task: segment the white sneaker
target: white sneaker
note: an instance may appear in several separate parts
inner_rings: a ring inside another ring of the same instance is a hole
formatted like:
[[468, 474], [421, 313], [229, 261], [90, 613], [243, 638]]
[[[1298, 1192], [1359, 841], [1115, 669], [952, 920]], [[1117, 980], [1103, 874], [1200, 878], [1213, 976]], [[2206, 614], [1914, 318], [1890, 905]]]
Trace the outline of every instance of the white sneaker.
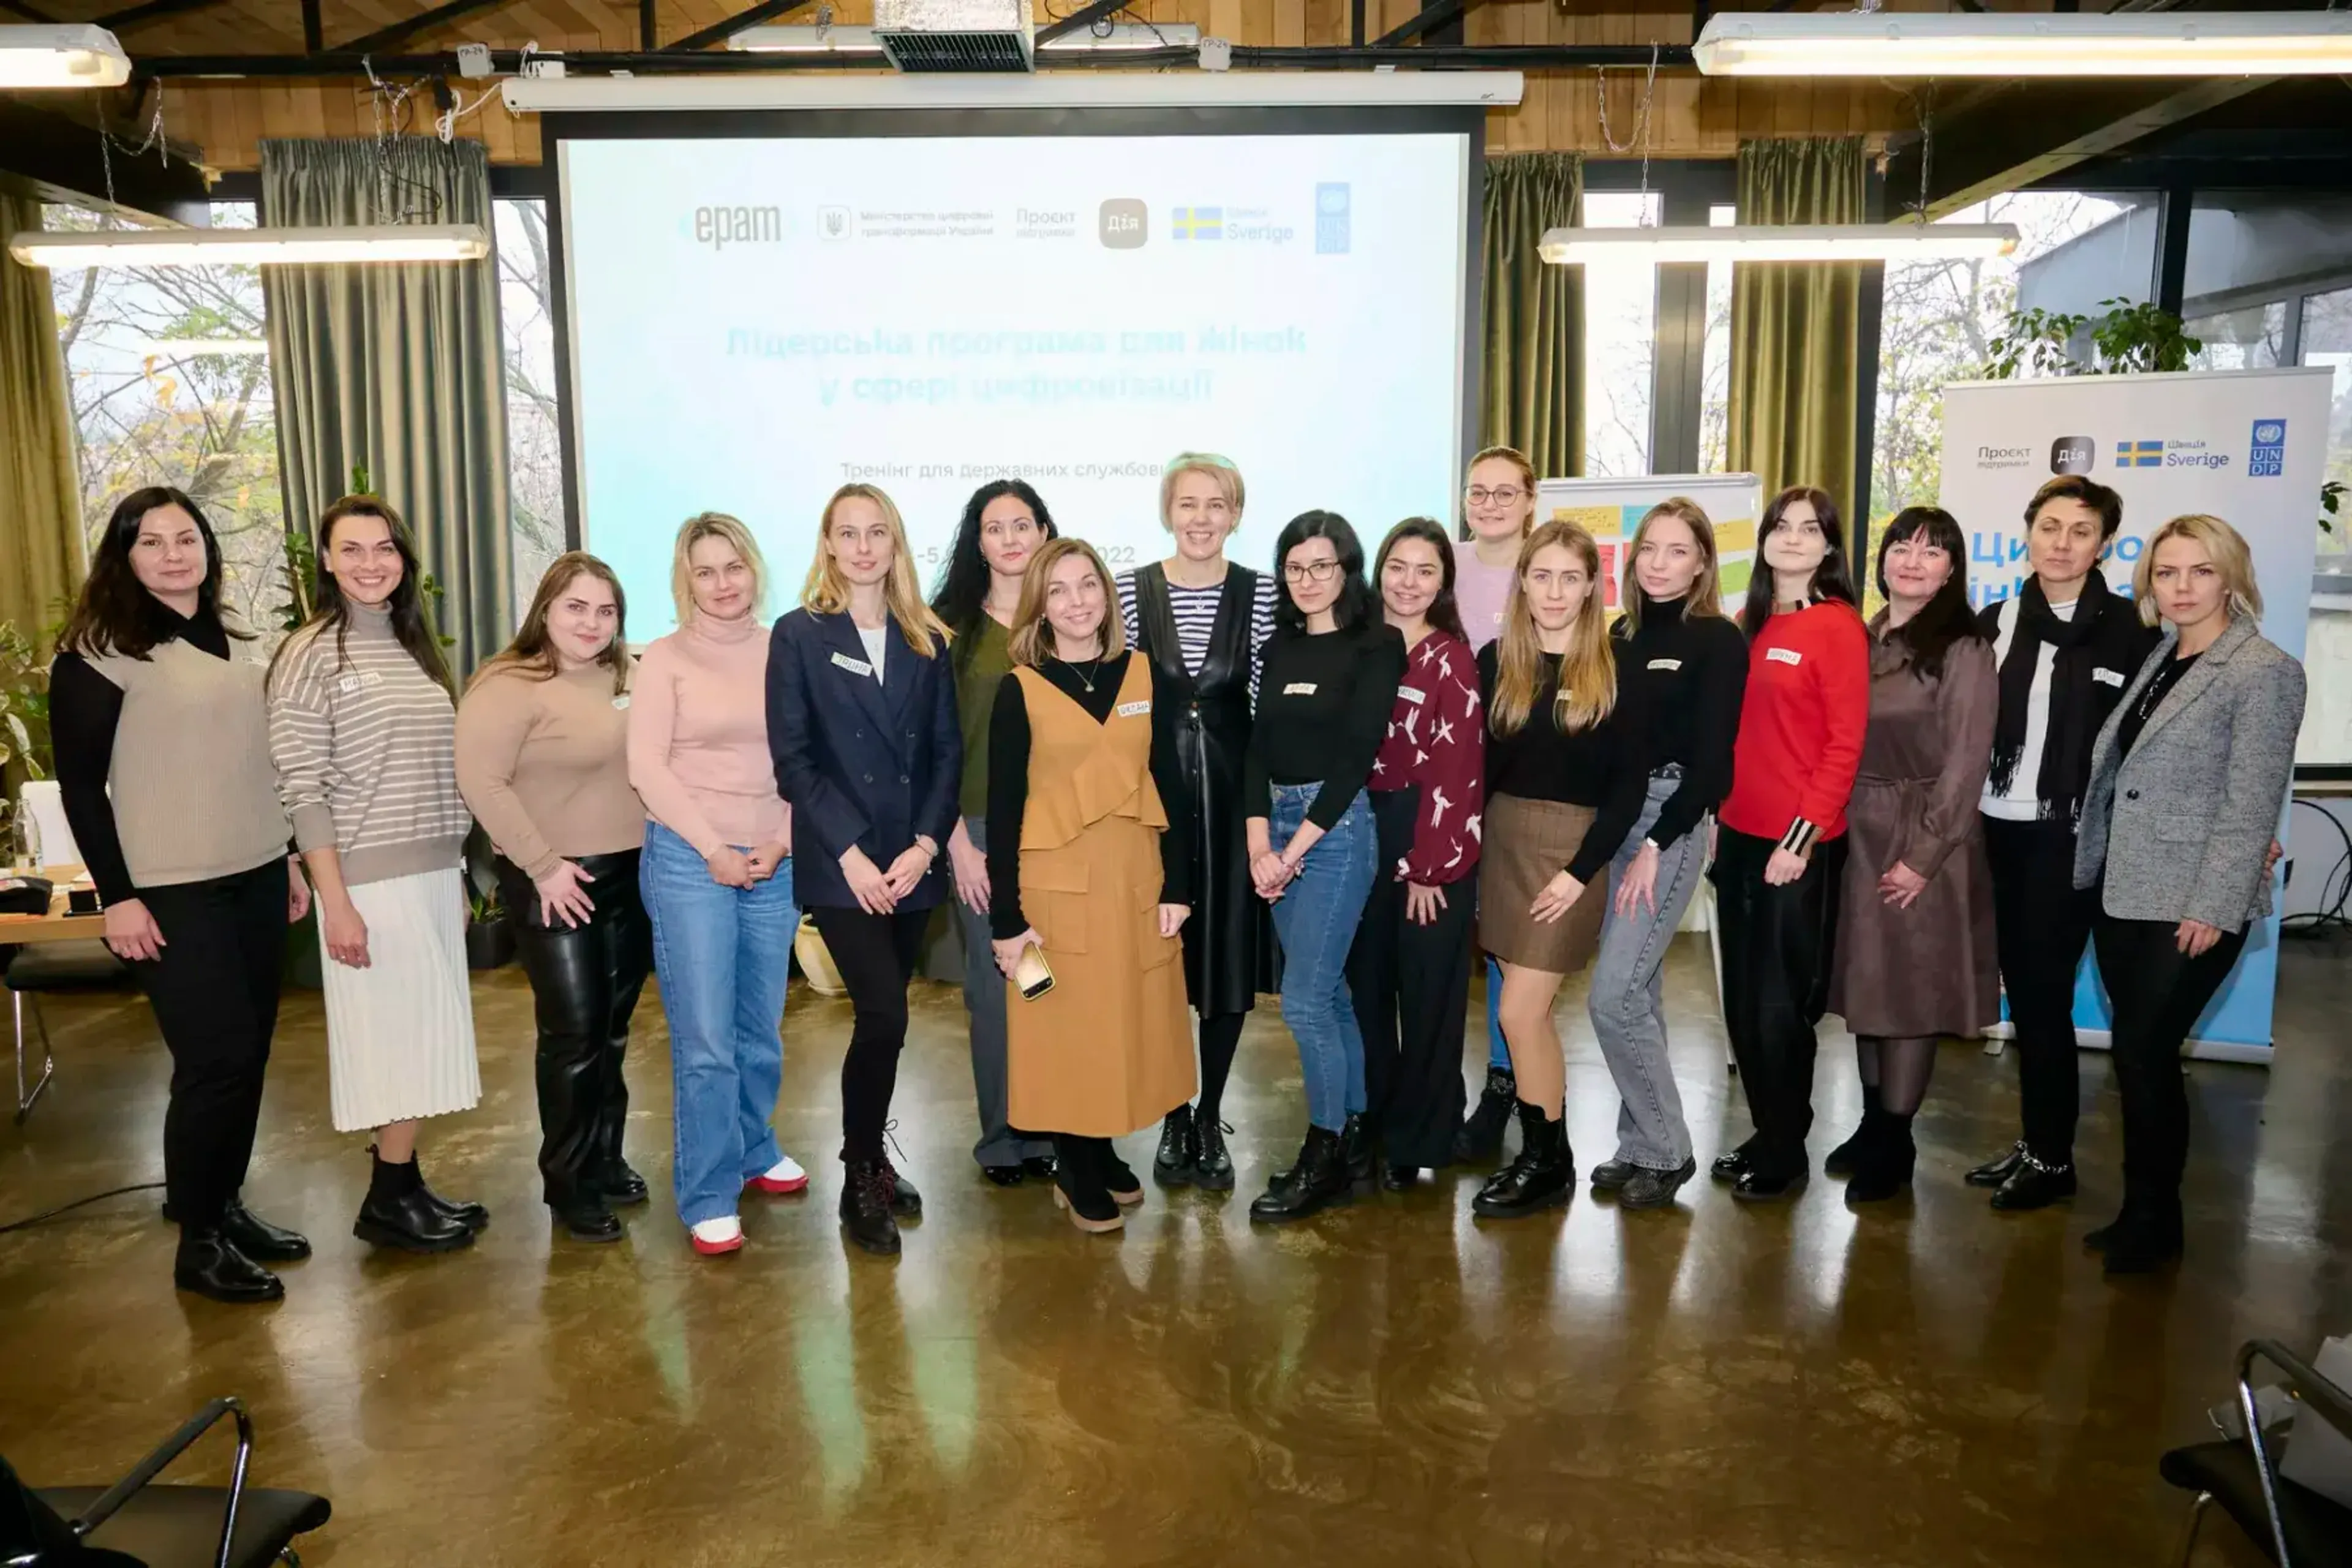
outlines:
[[741, 1249], [742, 1234], [740, 1219], [733, 1215], [695, 1223], [689, 1227], [691, 1244], [698, 1253], [707, 1256], [721, 1255]]
[[770, 1194], [789, 1194], [803, 1191], [807, 1187], [808, 1178], [803, 1167], [786, 1154], [766, 1172], [751, 1179], [746, 1184], [749, 1189]]

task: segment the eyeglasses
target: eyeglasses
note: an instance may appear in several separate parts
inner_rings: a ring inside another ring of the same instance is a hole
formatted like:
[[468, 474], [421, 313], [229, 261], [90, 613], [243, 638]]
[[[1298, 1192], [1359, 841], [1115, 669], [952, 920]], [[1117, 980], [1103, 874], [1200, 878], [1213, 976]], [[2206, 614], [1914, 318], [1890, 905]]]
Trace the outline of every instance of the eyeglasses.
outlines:
[[1318, 583], [1328, 583], [1339, 572], [1339, 563], [1335, 559], [1324, 559], [1307, 563], [1286, 563], [1282, 570], [1286, 581], [1292, 584], [1303, 583], [1310, 579]]
[[1515, 487], [1505, 487], [1490, 489], [1484, 487], [1472, 487], [1466, 492], [1466, 499], [1472, 506], [1484, 506], [1490, 503], [1505, 507], [1513, 506], [1528, 492]]

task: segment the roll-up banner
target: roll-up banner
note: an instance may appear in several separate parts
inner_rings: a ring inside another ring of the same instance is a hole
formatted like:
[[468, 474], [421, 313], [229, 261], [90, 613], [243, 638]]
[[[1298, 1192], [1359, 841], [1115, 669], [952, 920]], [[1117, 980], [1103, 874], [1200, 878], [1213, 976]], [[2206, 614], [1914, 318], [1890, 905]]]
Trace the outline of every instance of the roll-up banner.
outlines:
[[[2265, 608], [2261, 631], [2298, 659], [2303, 657], [2327, 436], [2332, 372], [2313, 368], [1961, 383], [1946, 386], [1940, 503], [1958, 519], [1970, 543], [1969, 592], [1979, 605], [2019, 592], [2028, 574], [2024, 510], [2036, 488], [2055, 473], [2082, 473], [2120, 492], [2124, 522], [2105, 563], [2109, 584], [2126, 595], [2147, 537], [2172, 517], [2200, 512], [2227, 520], [2249, 542]], [[2279, 923], [2275, 913], [2254, 931], [2235, 970], [2190, 1034], [2193, 1056], [2266, 1063], [2270, 1058]], [[2094, 961], [2086, 956], [2077, 984], [2075, 1019], [2084, 1044], [2105, 1047], [2110, 1016]]]

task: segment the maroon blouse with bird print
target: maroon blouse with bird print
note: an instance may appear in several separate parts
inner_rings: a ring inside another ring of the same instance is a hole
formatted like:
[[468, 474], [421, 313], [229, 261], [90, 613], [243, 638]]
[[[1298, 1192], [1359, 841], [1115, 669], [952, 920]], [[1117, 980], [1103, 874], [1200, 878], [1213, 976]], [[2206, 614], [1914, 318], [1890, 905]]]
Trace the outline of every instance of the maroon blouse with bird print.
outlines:
[[1475, 659], [1466, 642], [1433, 629], [1412, 650], [1369, 784], [1375, 791], [1393, 791], [1418, 784], [1421, 792], [1411, 849], [1394, 870], [1402, 880], [1427, 885], [1449, 884], [1471, 875], [1479, 861], [1484, 787], [1484, 722]]

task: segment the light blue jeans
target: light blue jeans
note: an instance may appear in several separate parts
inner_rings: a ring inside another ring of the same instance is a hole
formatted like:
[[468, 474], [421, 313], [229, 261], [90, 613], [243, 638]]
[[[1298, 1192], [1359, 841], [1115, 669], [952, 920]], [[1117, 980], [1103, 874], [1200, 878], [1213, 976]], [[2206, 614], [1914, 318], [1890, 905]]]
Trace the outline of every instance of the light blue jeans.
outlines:
[[[1347, 981], [1346, 962], [1379, 868], [1376, 830], [1368, 795], [1360, 791], [1334, 826], [1310, 847], [1271, 913], [1284, 954], [1283, 1014], [1298, 1047], [1310, 1121], [1315, 1127], [1339, 1132], [1346, 1116], [1367, 1109], [1363, 1044]], [[1272, 847], [1279, 854], [1298, 830], [1320, 784], [1273, 784], [1270, 824]]]
[[[1654, 908], [1622, 920], [1612, 902], [1604, 920], [1588, 994], [1588, 1016], [1621, 1098], [1616, 1159], [1653, 1170], [1675, 1170], [1692, 1155], [1691, 1140], [1668, 1055], [1663, 1001], [1663, 962], [1705, 868], [1708, 821], [1705, 819], [1662, 851], [1656, 878]], [[1609, 888], [1619, 886], [1666, 802], [1681, 784], [1681, 769], [1677, 766], [1650, 778], [1643, 811], [1613, 861]]]
[[790, 860], [749, 890], [714, 882], [702, 856], [671, 829], [649, 822], [640, 862], [641, 891], [652, 929], [656, 972], [670, 1033], [674, 1091], [674, 1186], [678, 1215], [687, 1225], [735, 1215], [743, 1185], [782, 1158], [771, 1122], [780, 1095], [782, 1055], [781, 1037], [791, 951], [798, 920]]

